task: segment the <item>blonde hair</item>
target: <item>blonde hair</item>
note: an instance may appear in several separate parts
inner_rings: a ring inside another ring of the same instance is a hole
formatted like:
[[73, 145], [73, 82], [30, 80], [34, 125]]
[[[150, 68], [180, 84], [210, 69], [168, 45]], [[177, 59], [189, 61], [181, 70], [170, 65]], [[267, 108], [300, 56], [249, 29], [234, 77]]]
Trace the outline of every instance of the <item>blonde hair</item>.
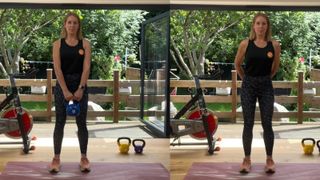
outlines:
[[79, 25], [78, 31], [77, 32], [77, 36], [78, 40], [82, 40], [83, 38], [81, 27], [81, 21], [79, 15], [73, 12], [69, 12], [65, 17], [64, 19], [62, 28], [61, 33], [61, 38], [66, 38], [67, 36], [67, 32], [65, 26], [66, 23], [68, 18], [71, 16], [73, 16], [77, 18]]
[[257, 13], [254, 17], [251, 25], [251, 29], [249, 37], [250, 40], [255, 40], [256, 38], [256, 34], [254, 30], [254, 28], [253, 28], [257, 18], [260, 17], [262, 17], [266, 19], [267, 23], [267, 30], [265, 36], [265, 40], [267, 41], [271, 41], [272, 39], [271, 30], [270, 21], [267, 15], [263, 13]]

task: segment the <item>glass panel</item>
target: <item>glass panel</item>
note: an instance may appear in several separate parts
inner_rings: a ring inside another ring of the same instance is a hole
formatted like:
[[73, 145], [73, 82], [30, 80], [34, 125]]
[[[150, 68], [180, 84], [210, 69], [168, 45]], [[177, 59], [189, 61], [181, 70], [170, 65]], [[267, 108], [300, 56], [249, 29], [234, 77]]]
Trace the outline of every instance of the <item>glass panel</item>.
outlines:
[[145, 24], [144, 29], [144, 37], [143, 52], [144, 82], [144, 97], [145, 95], [144, 104], [144, 115], [143, 119], [149, 124], [151, 124], [160, 131], [164, 132], [164, 124], [166, 108], [166, 87], [167, 74], [168, 48], [168, 28], [169, 18], [166, 16], [149, 23]]

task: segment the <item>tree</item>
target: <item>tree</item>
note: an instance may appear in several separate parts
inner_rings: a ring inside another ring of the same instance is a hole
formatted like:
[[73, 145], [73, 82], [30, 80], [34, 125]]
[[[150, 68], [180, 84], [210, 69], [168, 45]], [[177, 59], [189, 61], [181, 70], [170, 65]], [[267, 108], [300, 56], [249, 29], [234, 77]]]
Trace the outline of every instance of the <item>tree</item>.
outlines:
[[[140, 10], [78, 10], [76, 9], [71, 11], [78, 13], [82, 22], [83, 34], [85, 38], [89, 39], [92, 47], [92, 55], [91, 74], [90, 78], [97, 79], [97, 78], [106, 79], [112, 78], [112, 70], [115, 56], [118, 55], [124, 59], [126, 49], [133, 54], [138, 54], [138, 49], [140, 30], [140, 26], [147, 12]], [[28, 44], [27, 43], [21, 54], [25, 59], [37, 61], [51, 61], [52, 45], [53, 41], [59, 38], [64, 15], [70, 10], [61, 10], [60, 16], [50, 23], [45, 26], [31, 37]], [[53, 10], [44, 10], [48, 13]]]
[[275, 78], [277, 80], [295, 80], [297, 77], [298, 71], [302, 70], [302, 72], [306, 70], [304, 63], [299, 61], [301, 59], [307, 59], [309, 53], [309, 49], [315, 45], [312, 41], [312, 34], [310, 29], [305, 18], [308, 12], [296, 12], [287, 11], [283, 12], [269, 12], [270, 21], [272, 22], [272, 27], [273, 37], [278, 40], [281, 44], [281, 48], [280, 67], [278, 72]]
[[92, 74], [91, 78], [98, 78], [107, 79], [111, 78], [112, 74], [111, 70], [113, 66], [115, 56], [119, 55], [120, 57], [124, 57], [126, 49], [132, 53], [136, 54], [138, 51], [138, 46], [139, 42], [138, 37], [140, 34], [140, 25], [144, 20], [144, 15], [148, 13], [146, 11], [138, 10], [81, 10], [81, 16], [83, 16], [83, 26], [86, 37], [90, 40], [92, 47]]
[[306, 22], [307, 23], [310, 30], [311, 37], [309, 43], [309, 47], [310, 47], [309, 51], [309, 55], [310, 55], [312, 67], [317, 68], [319, 69], [320, 67], [320, 25], [320, 13], [318, 12], [309, 12], [307, 13], [305, 18]]
[[207, 51], [211, 45], [215, 42], [220, 35], [230, 28], [238, 24], [244, 18], [248, 16], [248, 12], [224, 11], [187, 11], [178, 10], [172, 11], [171, 18], [170, 54], [173, 60], [180, 70], [181, 75], [186, 77], [191, 78], [193, 74], [204, 74], [204, 67], [205, 59]]
[[[205, 57], [208, 62], [216, 61], [221, 62], [233, 62], [238, 46], [241, 40], [248, 38], [249, 33], [253, 16], [257, 12], [253, 11], [244, 12], [238, 11], [173, 11], [171, 22], [171, 48], [170, 50], [173, 60], [180, 71], [184, 76], [189, 78], [193, 74], [202, 73], [202, 65]], [[319, 55], [320, 52], [318, 47], [320, 43], [320, 23], [319, 19], [320, 13], [314, 12], [280, 11], [267, 11], [265, 12], [269, 17], [271, 22], [273, 38], [277, 40], [281, 43], [281, 62], [279, 71], [274, 79], [279, 80], [293, 80], [297, 78], [297, 72], [300, 70], [306, 71], [307, 69], [304, 63], [298, 60], [308, 59], [311, 49], [314, 56]], [[210, 39], [211, 41], [205, 40]]]
[[46, 12], [45, 10], [37, 9], [0, 9], [0, 27], [2, 27], [0, 30], [0, 47], [3, 61], [0, 62], [0, 70], [2, 77], [7, 76], [8, 73], [14, 73], [19, 72], [19, 65], [20, 53], [21, 51], [32, 36], [39, 30], [57, 18], [59, 11], [52, 11]]

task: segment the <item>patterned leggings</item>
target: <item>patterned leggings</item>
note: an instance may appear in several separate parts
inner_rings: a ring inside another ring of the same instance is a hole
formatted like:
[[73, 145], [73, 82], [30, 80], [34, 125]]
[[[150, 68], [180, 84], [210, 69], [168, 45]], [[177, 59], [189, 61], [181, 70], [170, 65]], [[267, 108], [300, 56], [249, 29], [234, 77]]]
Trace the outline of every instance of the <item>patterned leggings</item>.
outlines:
[[243, 111], [244, 125], [242, 137], [243, 145], [245, 156], [250, 156], [251, 152], [251, 144], [252, 146], [254, 120], [256, 104], [257, 98], [258, 100], [261, 117], [261, 121], [263, 129], [263, 135], [265, 146], [267, 156], [272, 156], [273, 149], [274, 143], [274, 133], [272, 127], [272, 121], [274, 101], [274, 92], [271, 79], [269, 76], [257, 77], [248, 76], [244, 76], [241, 91], [241, 103]]
[[[64, 134], [64, 128], [66, 121], [66, 106], [68, 102], [65, 99], [61, 87], [57, 82], [54, 93], [55, 101], [56, 120], [55, 125], [53, 137], [54, 145], [54, 151], [55, 155], [59, 155], [61, 152], [61, 147]], [[80, 115], [76, 117], [76, 122], [78, 129], [78, 134], [77, 132], [80, 148], [81, 154], [86, 154], [87, 152], [88, 137], [88, 133], [86, 121], [87, 114], [88, 100], [88, 93], [87, 86], [84, 90], [83, 96], [79, 103], [80, 103]], [[65, 75], [64, 77], [69, 91], [73, 93], [77, 90], [80, 83], [81, 75], [77, 74], [71, 75]]]

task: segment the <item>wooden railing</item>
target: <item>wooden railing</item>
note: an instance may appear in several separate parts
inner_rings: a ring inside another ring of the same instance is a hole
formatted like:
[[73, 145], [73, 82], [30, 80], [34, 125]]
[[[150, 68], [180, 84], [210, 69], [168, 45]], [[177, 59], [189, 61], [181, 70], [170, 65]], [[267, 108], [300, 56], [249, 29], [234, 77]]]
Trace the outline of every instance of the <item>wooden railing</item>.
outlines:
[[[132, 88], [136, 88], [140, 86], [140, 80], [120, 80], [120, 75], [119, 71], [115, 70], [113, 74], [115, 80], [88, 80], [88, 87], [102, 87], [110, 89], [113, 94], [89, 94], [89, 100], [99, 104], [107, 103], [111, 103], [113, 108], [109, 110], [99, 111], [88, 111], [88, 117], [111, 117], [114, 123], [119, 122], [119, 119], [123, 117], [139, 117], [140, 113], [139, 106], [140, 108], [140, 94], [121, 94], [120, 91], [121, 88], [131, 86]], [[55, 116], [55, 112], [56, 111], [52, 110], [54, 98], [53, 97], [52, 90], [56, 83], [56, 79], [52, 79], [52, 69], [47, 69], [47, 79], [16, 79], [16, 83], [17, 87], [45, 86], [46, 86], [47, 92], [43, 94], [20, 94], [20, 100], [23, 102], [47, 102], [46, 105], [47, 106], [45, 110], [27, 110], [33, 117], [47, 118], [48, 121], [51, 121], [52, 117]], [[128, 105], [127, 106], [134, 107], [130, 110], [121, 110], [119, 105], [120, 101]], [[0, 79], [0, 86], [6, 87], [9, 86], [9, 80], [5, 79]], [[145, 111], [145, 115], [154, 114], [154, 111]], [[0, 99], [1, 101], [5, 98], [6, 94], [0, 94]], [[158, 101], [165, 98], [160, 96]]]
[[[124, 87], [140, 88], [140, 80], [120, 80], [120, 73], [116, 70], [113, 75], [115, 80], [88, 80], [88, 87], [102, 87], [110, 89], [113, 94], [89, 94], [89, 100], [99, 104], [108, 103], [112, 103], [112, 109], [101, 111], [88, 111], [88, 117], [98, 117], [102, 116], [107, 117], [111, 117], [116, 124], [122, 117], [139, 117], [140, 113], [140, 94], [137, 93], [125, 94], [120, 93], [120, 89]], [[305, 82], [302, 72], [299, 72], [299, 76], [298, 81], [293, 82], [281, 81], [273, 81], [274, 88], [288, 88], [297, 90], [297, 95], [276, 96], [275, 101], [280, 104], [297, 104], [297, 110], [288, 112], [274, 112], [274, 118], [296, 118], [299, 124], [303, 123], [303, 118], [320, 118], [320, 111], [303, 111], [303, 105], [306, 103], [313, 107], [320, 107], [320, 95], [304, 95], [304, 88], [316, 88], [320, 87], [320, 80], [315, 81]], [[42, 86], [46, 86], [47, 92], [43, 94], [20, 94], [20, 98], [22, 102], [46, 102], [46, 110], [28, 110], [33, 117], [43, 117], [50, 121], [55, 114], [55, 110], [52, 110], [54, 98], [53, 97], [52, 90], [56, 83], [56, 79], [52, 79], [52, 70], [47, 68], [47, 79], [16, 79], [16, 85], [19, 87]], [[235, 123], [237, 118], [242, 118], [242, 113], [235, 110], [241, 101], [236, 89], [241, 88], [241, 81], [238, 81], [236, 72], [232, 70], [232, 81], [212, 80], [201, 80], [201, 87], [206, 88], [222, 88], [231, 87], [232, 94], [227, 96], [215, 95], [205, 95], [206, 103], [227, 103], [231, 104], [231, 112], [214, 112], [218, 117], [230, 119], [231, 122]], [[170, 88], [187, 88], [195, 86], [193, 80], [170, 80]], [[173, 103], [185, 103], [190, 100], [190, 95], [171, 95], [170, 98]], [[164, 114], [164, 111], [144, 110], [144, 116]], [[120, 110], [119, 102], [123, 102], [126, 106], [133, 107], [131, 110]], [[9, 86], [9, 80], [5, 79], [0, 79], [0, 86]], [[155, 99], [159, 105], [165, 99], [163, 95], [158, 95]], [[5, 98], [5, 94], [0, 94], [0, 98], [1, 102]], [[256, 113], [256, 117], [261, 115]]]
[[[282, 104], [297, 104], [297, 110], [288, 112], [274, 112], [274, 118], [288, 118], [292, 117], [297, 119], [297, 123], [302, 124], [304, 118], [320, 118], [320, 111], [303, 111], [303, 107], [304, 103], [306, 103], [313, 107], [320, 107], [320, 96], [314, 95], [304, 95], [304, 89], [309, 88], [315, 88], [320, 87], [320, 81], [314, 81], [306, 82], [304, 81], [303, 72], [298, 72], [298, 81], [294, 82], [280, 81], [273, 81], [273, 88], [288, 88], [297, 90], [297, 96], [289, 95], [275, 96], [275, 102]], [[232, 108], [230, 112], [214, 112], [218, 117], [230, 119], [231, 122], [235, 123], [237, 118], [242, 118], [242, 113], [236, 111], [237, 107], [240, 102], [240, 98], [237, 92], [237, 88], [241, 88], [241, 83], [243, 82], [237, 80], [237, 73], [233, 69], [232, 74], [232, 81], [212, 80], [201, 80], [200, 83], [202, 88], [222, 88], [231, 87], [231, 95], [224, 96], [218, 95], [205, 95], [205, 99], [206, 103], [230, 103]], [[170, 88], [184, 88], [195, 87], [194, 81], [190, 80], [170, 80]], [[171, 95], [170, 98], [172, 102], [177, 103], [186, 103], [191, 99], [190, 95]], [[255, 116], [260, 116], [258, 111]]]

